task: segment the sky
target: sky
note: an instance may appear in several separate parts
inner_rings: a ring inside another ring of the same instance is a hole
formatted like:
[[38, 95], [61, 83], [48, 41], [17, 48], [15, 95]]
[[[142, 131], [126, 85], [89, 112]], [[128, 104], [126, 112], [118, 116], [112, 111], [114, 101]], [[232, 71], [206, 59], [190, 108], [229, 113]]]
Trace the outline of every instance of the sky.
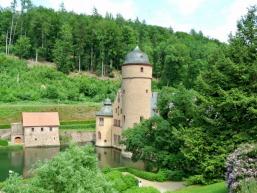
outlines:
[[[137, 17], [141, 20], [145, 20], [147, 24], [156, 25], [166, 27], [171, 27], [176, 31], [190, 32], [191, 28], [197, 31], [201, 31], [207, 36], [218, 39], [221, 41], [226, 42], [228, 38], [229, 33], [234, 33], [236, 29], [236, 22], [244, 15], [245, 15], [249, 6], [257, 4], [257, 0], [32, 0], [33, 4], [40, 5], [58, 10], [62, 2], [64, 3], [66, 10], [81, 13], [91, 14], [94, 7], [96, 7], [99, 13], [103, 15], [107, 12], [111, 13], [115, 15], [118, 13], [122, 14], [125, 19], [136, 19]], [[11, 0], [0, 0], [0, 7], [6, 7], [10, 5]]]

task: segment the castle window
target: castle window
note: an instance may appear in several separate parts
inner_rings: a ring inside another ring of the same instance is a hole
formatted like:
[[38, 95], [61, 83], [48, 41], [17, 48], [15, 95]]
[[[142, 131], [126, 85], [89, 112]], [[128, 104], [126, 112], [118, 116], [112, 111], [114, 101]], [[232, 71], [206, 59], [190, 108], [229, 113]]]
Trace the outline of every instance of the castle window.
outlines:
[[122, 109], [121, 107], [120, 112], [122, 115]]
[[104, 126], [104, 118], [100, 117], [99, 120], [99, 126]]
[[148, 93], [148, 89], [146, 89], [146, 93]]
[[144, 70], [142, 66], [140, 70], [141, 70], [142, 73]]
[[116, 114], [117, 112], [117, 107], [115, 110]]
[[123, 94], [125, 94], [125, 90], [123, 90]]
[[43, 130], [45, 129], [41, 128], [41, 132], [43, 132]]
[[121, 141], [120, 136], [120, 135], [118, 135], [118, 144], [120, 144], [120, 139]]
[[124, 114], [123, 117], [123, 122], [125, 123], [126, 116]]
[[98, 139], [101, 140], [101, 132], [98, 132]]
[[142, 116], [140, 116], [140, 122], [144, 120], [144, 117]]
[[105, 144], [107, 141], [108, 140], [104, 140]]
[[52, 127], [50, 127], [49, 130], [52, 131]]
[[34, 128], [31, 128], [31, 131], [34, 132]]
[[37, 141], [37, 138], [35, 138], [35, 141]]

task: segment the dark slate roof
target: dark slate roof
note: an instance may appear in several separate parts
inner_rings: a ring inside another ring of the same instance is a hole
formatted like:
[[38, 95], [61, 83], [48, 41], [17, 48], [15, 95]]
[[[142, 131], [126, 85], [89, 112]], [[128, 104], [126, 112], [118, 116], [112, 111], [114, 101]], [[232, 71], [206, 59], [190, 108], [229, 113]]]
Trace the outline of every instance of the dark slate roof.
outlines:
[[140, 50], [141, 49], [137, 46], [132, 52], [128, 53], [125, 59], [124, 65], [127, 64], [150, 64], [147, 54], [146, 54]]
[[151, 105], [151, 116], [157, 115], [157, 107], [158, 97], [158, 93], [156, 92], [152, 92]]
[[102, 107], [100, 111], [96, 113], [96, 116], [111, 116], [112, 118], [113, 114], [112, 109], [112, 104], [111, 100], [107, 98], [104, 102]]

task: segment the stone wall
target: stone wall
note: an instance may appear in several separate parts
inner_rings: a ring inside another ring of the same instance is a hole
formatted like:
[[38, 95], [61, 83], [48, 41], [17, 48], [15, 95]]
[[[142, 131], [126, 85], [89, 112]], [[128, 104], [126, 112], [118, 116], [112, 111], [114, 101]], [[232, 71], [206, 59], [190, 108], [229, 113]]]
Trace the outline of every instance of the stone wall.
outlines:
[[58, 146], [60, 145], [59, 136], [59, 128], [57, 127], [24, 127], [24, 141], [25, 147], [29, 147], [48, 146]]
[[60, 138], [64, 138], [67, 137], [71, 139], [71, 141], [75, 142], [76, 143], [92, 142], [95, 141], [95, 131], [82, 131], [66, 130], [60, 130]]

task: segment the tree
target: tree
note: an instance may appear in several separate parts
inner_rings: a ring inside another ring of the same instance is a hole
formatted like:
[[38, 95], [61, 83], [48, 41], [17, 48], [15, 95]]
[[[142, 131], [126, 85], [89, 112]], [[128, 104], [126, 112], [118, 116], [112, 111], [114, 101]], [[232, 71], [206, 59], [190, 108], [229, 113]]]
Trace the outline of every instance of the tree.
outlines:
[[14, 51], [16, 55], [17, 55], [21, 58], [29, 58], [31, 55], [31, 45], [30, 40], [29, 38], [24, 36], [20, 36], [16, 43], [14, 47]]
[[62, 27], [60, 34], [60, 39], [57, 40], [54, 47], [54, 60], [57, 66], [57, 69], [65, 73], [69, 73], [73, 68], [74, 61], [73, 60], [73, 48], [72, 43], [73, 45], [72, 39], [72, 35], [71, 28], [68, 24], [64, 24]]
[[35, 176], [31, 178], [29, 182], [24, 183], [16, 174], [13, 175], [5, 182], [2, 190], [7, 193], [31, 193], [35, 192], [44, 193], [64, 193], [77, 192], [100, 193], [113, 193], [114, 191], [110, 185], [106, 180], [97, 165], [97, 161], [93, 147], [88, 146], [82, 147], [83, 148], [73, 145], [66, 150], [66, 151], [59, 154], [51, 160], [44, 164], [39, 167], [35, 172]]

